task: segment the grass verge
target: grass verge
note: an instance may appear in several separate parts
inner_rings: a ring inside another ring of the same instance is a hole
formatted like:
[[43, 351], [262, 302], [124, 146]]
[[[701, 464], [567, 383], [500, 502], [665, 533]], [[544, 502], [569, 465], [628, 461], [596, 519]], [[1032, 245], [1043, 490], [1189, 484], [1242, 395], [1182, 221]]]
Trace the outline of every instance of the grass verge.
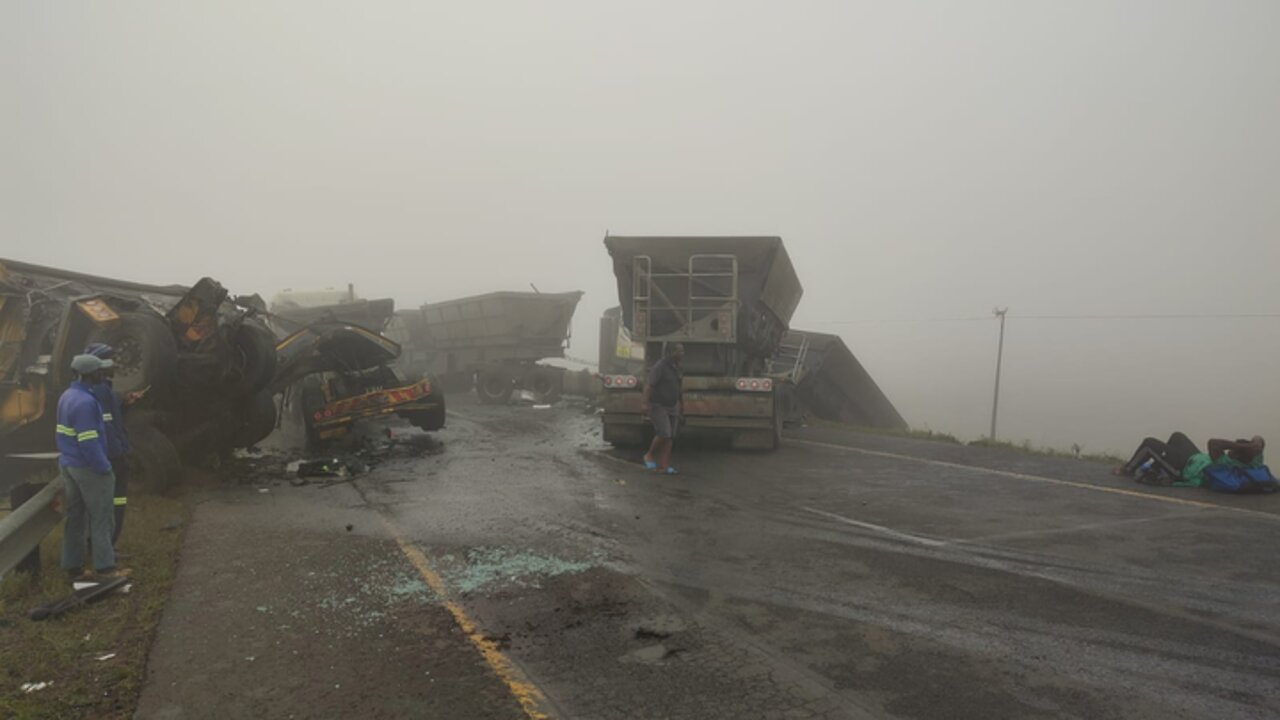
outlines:
[[[27, 618], [31, 608], [66, 596], [72, 589], [60, 567], [62, 525], [55, 529], [41, 545], [42, 576], [35, 578], [10, 573], [0, 584], [0, 646], [0, 718], [112, 718], [133, 716], [144, 680], [147, 654], [176, 573], [176, 563], [189, 510], [181, 500], [154, 496], [132, 497], [118, 549], [127, 556], [119, 564], [134, 571], [129, 593], [116, 592], [97, 603], [39, 623]], [[23, 683], [52, 682], [42, 690], [23, 692]]]
[[851, 425], [818, 419], [809, 420], [809, 425], [853, 432], [898, 437], [903, 437], [950, 444], [964, 444], [968, 446], [1005, 449], [1038, 456], [1076, 459], [1109, 464], [1122, 464], [1126, 459], [1109, 453], [1083, 453], [1078, 446], [1069, 451], [1034, 446], [1028, 441], [1017, 443], [984, 438], [964, 443], [951, 434], [938, 432], [928, 429], [909, 429], [903, 430]]

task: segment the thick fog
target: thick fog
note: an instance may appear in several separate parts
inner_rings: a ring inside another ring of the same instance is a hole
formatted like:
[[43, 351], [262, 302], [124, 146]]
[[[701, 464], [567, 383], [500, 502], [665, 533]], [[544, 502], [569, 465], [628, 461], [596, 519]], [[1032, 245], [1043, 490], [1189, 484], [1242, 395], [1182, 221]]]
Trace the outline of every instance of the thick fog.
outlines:
[[[784, 238], [807, 291], [793, 326], [840, 333], [911, 424], [973, 438], [988, 430], [997, 330], [991, 308], [1009, 306], [999, 436], [1063, 448], [1118, 451], [1150, 433], [1280, 437], [1280, 44], [1280, 4], [1273, 2], [1046, 2], [616, 3], [592, 2], [3, 3], [0, 20], [0, 256], [144, 281], [189, 283], [207, 274], [239, 293], [354, 285], [363, 297], [393, 296], [401, 307], [491, 290], [583, 290], [571, 354], [593, 358], [598, 314], [617, 301], [603, 234], [777, 234]], [[1028, 316], [1181, 316], [1176, 318], [1049, 319]]]

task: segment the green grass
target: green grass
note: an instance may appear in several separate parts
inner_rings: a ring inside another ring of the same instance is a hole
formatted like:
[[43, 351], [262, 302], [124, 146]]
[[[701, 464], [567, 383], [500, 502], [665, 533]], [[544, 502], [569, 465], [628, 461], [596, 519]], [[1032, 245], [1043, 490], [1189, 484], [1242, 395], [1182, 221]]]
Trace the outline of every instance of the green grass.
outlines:
[[[181, 500], [151, 496], [133, 497], [118, 549], [129, 556], [119, 564], [134, 570], [130, 593], [118, 592], [95, 604], [80, 608], [58, 618], [36, 623], [27, 617], [31, 608], [67, 595], [72, 589], [59, 565], [62, 530], [61, 524], [41, 545], [42, 575], [37, 578], [12, 573], [0, 583], [0, 697], [0, 718], [132, 717], [145, 676], [146, 659], [156, 628], [176, 572], [176, 561], [189, 511]], [[23, 683], [53, 681], [52, 687], [24, 694]], [[176, 529], [165, 530], [177, 518], [182, 521]], [[96, 660], [110, 652], [116, 656], [108, 660]]]
[[1032, 455], [1076, 459], [1113, 464], [1123, 463], [1126, 459], [1107, 453], [1083, 453], [1081, 446], [1075, 446], [1069, 451], [1033, 446], [1028, 439], [1020, 443], [1014, 443], [1010, 441], [991, 440], [986, 437], [967, 443], [971, 446], [1006, 449]]
[[1084, 453], [1080, 446], [1075, 446], [1070, 450], [1062, 450], [1034, 446], [1028, 441], [1017, 443], [999, 440], [993, 441], [986, 438], [964, 443], [952, 435], [927, 429], [911, 429], [901, 430], [851, 425], [818, 419], [811, 419], [808, 423], [813, 426], [830, 428], [854, 432], [879, 435], [910, 438], [950, 444], [966, 444], [970, 446], [1005, 449], [1027, 454], [1049, 457], [1067, 458], [1111, 464], [1122, 464], [1126, 459], [1109, 453]]
[[955, 436], [945, 433], [937, 432], [927, 428], [923, 429], [910, 428], [906, 429], [893, 429], [853, 425], [815, 418], [806, 421], [809, 426], [831, 428], [854, 432], [890, 436], [911, 438], [953, 444], [962, 444]]

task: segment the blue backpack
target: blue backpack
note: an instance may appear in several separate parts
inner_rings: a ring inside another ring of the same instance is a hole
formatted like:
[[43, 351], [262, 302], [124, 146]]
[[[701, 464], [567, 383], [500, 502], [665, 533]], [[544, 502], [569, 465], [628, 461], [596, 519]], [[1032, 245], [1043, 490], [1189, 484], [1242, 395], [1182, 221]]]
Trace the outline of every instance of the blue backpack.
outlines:
[[1267, 466], [1247, 467], [1215, 463], [1204, 469], [1205, 486], [1214, 491], [1237, 494], [1262, 494], [1275, 492], [1280, 489], [1280, 482], [1271, 473]]

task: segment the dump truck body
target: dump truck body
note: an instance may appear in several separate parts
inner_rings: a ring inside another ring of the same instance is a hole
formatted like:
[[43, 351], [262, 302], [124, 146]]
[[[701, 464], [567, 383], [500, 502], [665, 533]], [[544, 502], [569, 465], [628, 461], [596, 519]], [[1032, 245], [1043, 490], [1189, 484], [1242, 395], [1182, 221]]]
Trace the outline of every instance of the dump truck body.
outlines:
[[563, 373], [561, 369], [538, 364], [541, 359], [563, 357], [570, 332], [572, 318], [582, 293], [498, 292], [423, 305], [416, 310], [398, 312], [394, 329], [388, 332], [405, 345], [406, 352], [399, 366], [410, 376], [433, 375], [451, 387], [474, 387], [482, 401], [504, 403], [516, 389], [529, 389], [541, 401], [552, 401], [563, 390]]
[[781, 392], [794, 394], [794, 403], [784, 401], [782, 415], [786, 421], [803, 421], [807, 416], [859, 426], [889, 429], [907, 429], [907, 424], [891, 402], [838, 335], [794, 330], [786, 334], [772, 361], [771, 373], [780, 384]]
[[[642, 343], [648, 364], [663, 356], [675, 342], [684, 345], [683, 417], [688, 428], [715, 431], [728, 436], [736, 448], [775, 448], [781, 440], [781, 422], [773, 379], [767, 375], [768, 363], [786, 331], [803, 291], [780, 237], [607, 237], [604, 242], [612, 258], [618, 286], [622, 322], [633, 343]], [[605, 346], [602, 342], [602, 372], [605, 389], [603, 418], [605, 439], [616, 444], [643, 444], [648, 434], [648, 422], [641, 412], [644, 371], [634, 361], [618, 363], [616, 342], [608, 365], [625, 371], [614, 374], [605, 372]]]

